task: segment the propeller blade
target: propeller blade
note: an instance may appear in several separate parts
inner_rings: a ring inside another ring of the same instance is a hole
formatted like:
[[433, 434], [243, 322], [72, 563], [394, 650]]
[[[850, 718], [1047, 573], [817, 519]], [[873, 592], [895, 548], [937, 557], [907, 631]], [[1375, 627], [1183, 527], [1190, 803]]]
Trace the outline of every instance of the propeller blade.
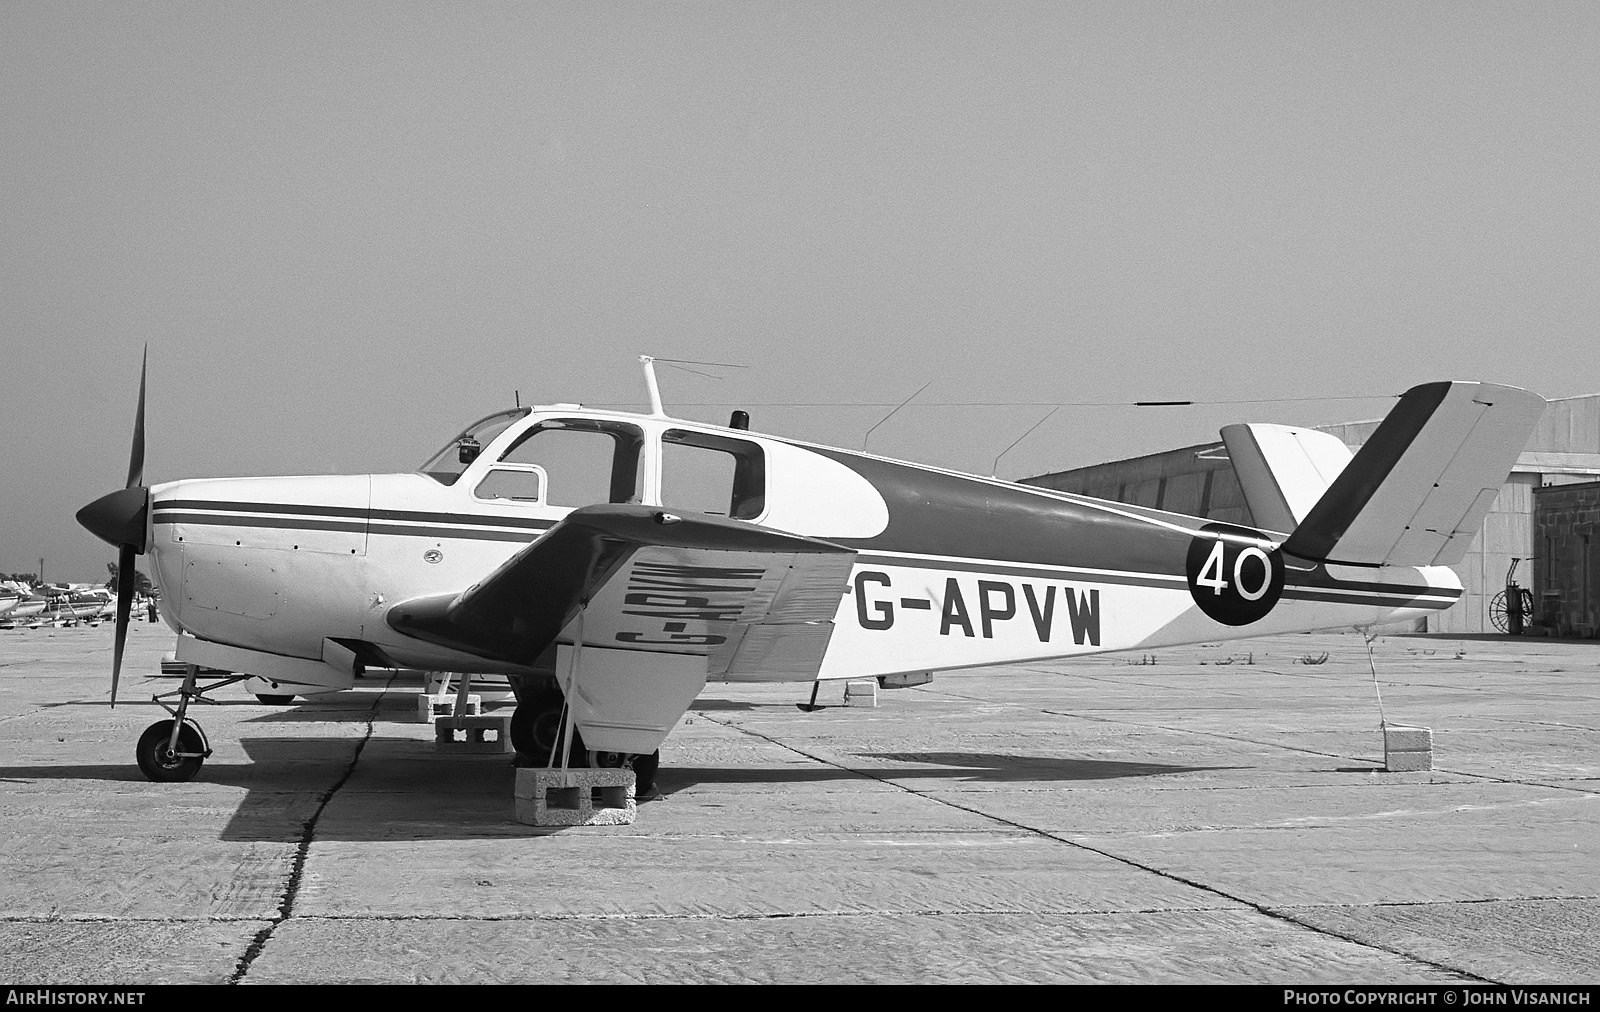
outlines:
[[146, 343], [141, 368], [141, 377], [138, 403], [134, 429], [128, 476], [125, 488], [144, 485], [143, 477], [145, 449], [145, 397], [148, 354], [148, 347]]
[[111, 696], [111, 707], [115, 707], [120, 672], [136, 583], [135, 552], [131, 545], [123, 545], [119, 551], [117, 582], [117, 597]]

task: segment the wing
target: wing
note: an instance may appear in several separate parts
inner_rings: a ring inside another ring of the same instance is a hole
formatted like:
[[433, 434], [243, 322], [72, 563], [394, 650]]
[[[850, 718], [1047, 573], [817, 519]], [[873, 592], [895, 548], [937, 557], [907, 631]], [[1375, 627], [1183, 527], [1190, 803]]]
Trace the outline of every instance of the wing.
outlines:
[[555, 643], [558, 674], [590, 747], [631, 752], [651, 752], [710, 677], [807, 681], [819, 671], [856, 552], [836, 545], [716, 517], [675, 515], [660, 508], [604, 504], [578, 509], [479, 583], [461, 593], [403, 601], [388, 612], [387, 622], [401, 633], [489, 658], [530, 666]]

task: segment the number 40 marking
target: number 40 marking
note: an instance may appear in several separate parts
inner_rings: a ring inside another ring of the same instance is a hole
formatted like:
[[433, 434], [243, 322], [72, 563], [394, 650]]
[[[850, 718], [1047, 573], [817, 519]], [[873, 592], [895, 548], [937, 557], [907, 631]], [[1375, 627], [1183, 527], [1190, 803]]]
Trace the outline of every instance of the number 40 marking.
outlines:
[[[1267, 554], [1258, 547], [1246, 546], [1237, 554], [1232, 569], [1233, 582], [1238, 593], [1244, 600], [1253, 601], [1261, 599], [1266, 593], [1272, 583], [1272, 568]], [[1215, 595], [1221, 595], [1228, 586], [1226, 578], [1225, 541], [1217, 540], [1195, 581], [1197, 585], [1210, 587]], [[1260, 585], [1252, 590], [1246, 586], [1243, 569], [1247, 557], [1260, 560], [1262, 571]]]

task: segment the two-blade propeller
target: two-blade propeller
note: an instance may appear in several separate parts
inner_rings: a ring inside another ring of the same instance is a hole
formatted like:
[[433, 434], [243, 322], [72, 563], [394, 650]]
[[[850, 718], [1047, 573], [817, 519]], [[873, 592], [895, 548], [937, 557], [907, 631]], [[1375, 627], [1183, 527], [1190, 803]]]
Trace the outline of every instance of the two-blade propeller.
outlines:
[[111, 697], [111, 706], [115, 705], [120, 671], [136, 585], [135, 555], [143, 555], [147, 547], [147, 523], [149, 508], [149, 493], [144, 484], [145, 396], [148, 350], [146, 346], [141, 372], [138, 402], [127, 481], [124, 488], [100, 498], [81, 509], [76, 515], [78, 522], [89, 531], [119, 549], [117, 573], [117, 599]]

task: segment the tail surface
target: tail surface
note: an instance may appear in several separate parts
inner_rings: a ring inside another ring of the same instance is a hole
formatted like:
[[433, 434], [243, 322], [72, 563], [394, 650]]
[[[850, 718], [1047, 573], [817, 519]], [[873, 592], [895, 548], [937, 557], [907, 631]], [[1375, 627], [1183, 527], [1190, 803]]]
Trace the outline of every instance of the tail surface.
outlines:
[[1294, 531], [1352, 459], [1350, 449], [1335, 436], [1318, 430], [1272, 424], [1233, 424], [1219, 430], [1255, 525], [1266, 530], [1286, 533]]
[[1544, 398], [1514, 387], [1474, 382], [1437, 382], [1409, 389], [1357, 454], [1339, 472], [1282, 545], [1283, 553], [1309, 560], [1364, 566], [1416, 566], [1453, 565], [1461, 561], [1545, 408]]

